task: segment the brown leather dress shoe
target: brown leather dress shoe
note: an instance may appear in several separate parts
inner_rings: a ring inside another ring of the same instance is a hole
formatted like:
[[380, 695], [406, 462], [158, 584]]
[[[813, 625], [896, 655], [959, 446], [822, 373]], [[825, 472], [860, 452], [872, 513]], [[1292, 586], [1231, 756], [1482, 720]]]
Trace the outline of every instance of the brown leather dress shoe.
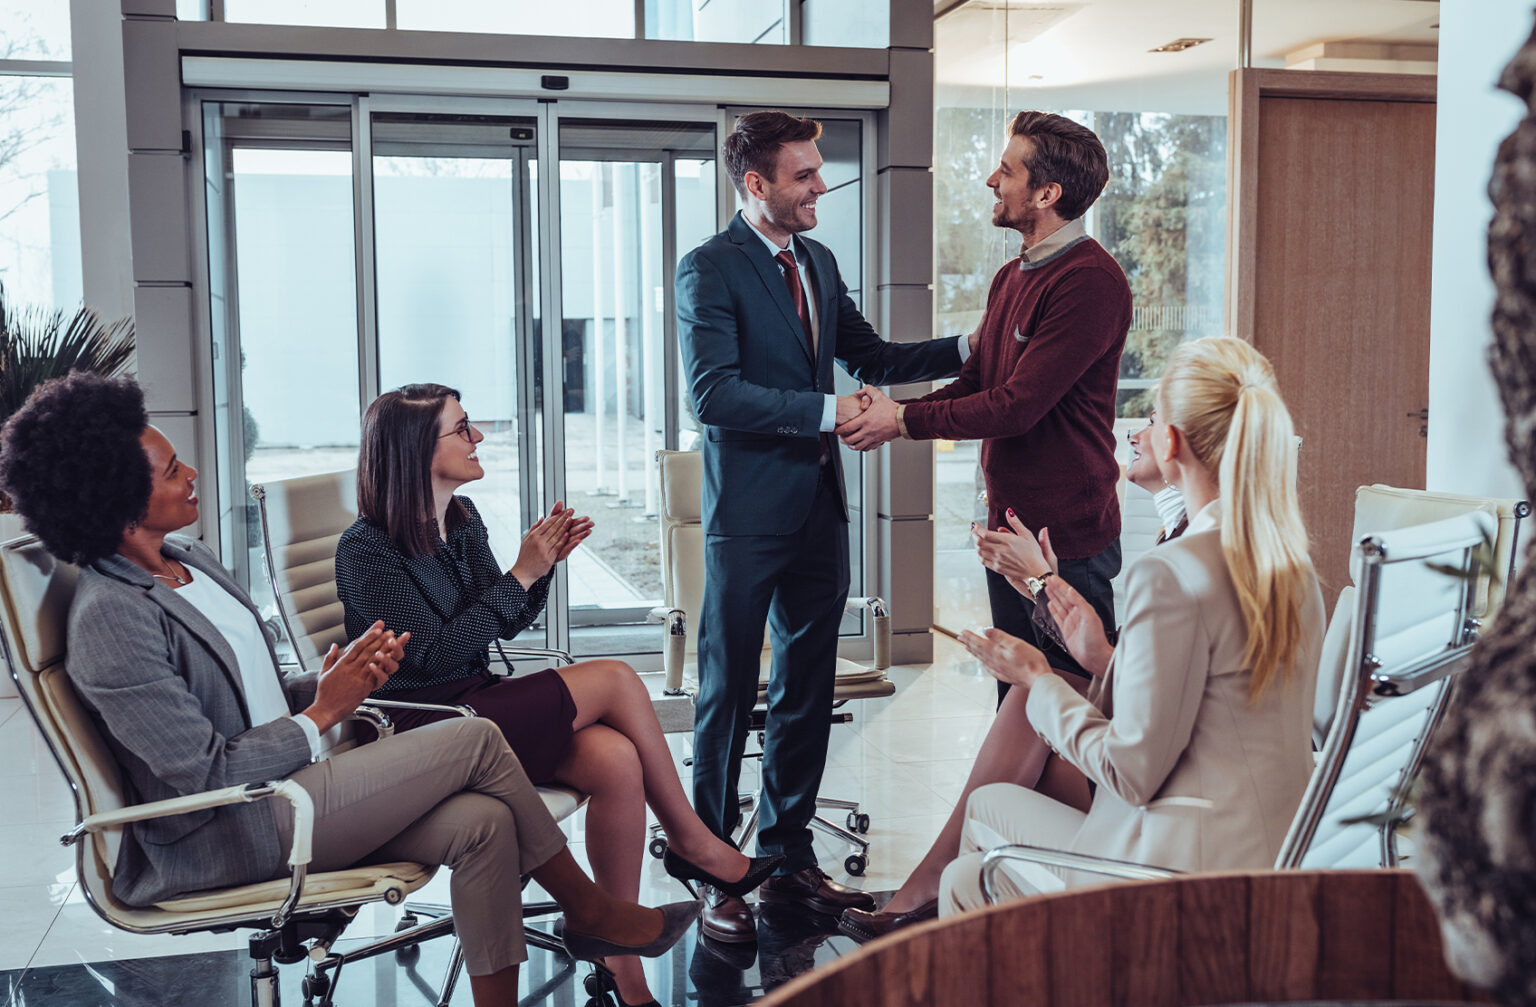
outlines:
[[874, 939], [915, 923], [938, 918], [937, 899], [932, 899], [907, 912], [899, 913], [881, 911], [873, 912], [857, 909], [846, 909], [838, 919], [838, 928], [840, 932], [861, 942]]
[[751, 910], [743, 898], [726, 895], [711, 885], [699, 884], [699, 892], [704, 904], [700, 917], [700, 926], [704, 935], [716, 941], [728, 944], [754, 943], [757, 939], [755, 921]]
[[847, 909], [874, 909], [875, 901], [870, 894], [837, 883], [817, 867], [812, 866], [790, 874], [775, 876], [762, 883], [759, 892], [760, 899], [764, 902], [797, 904], [821, 914], [837, 916]]

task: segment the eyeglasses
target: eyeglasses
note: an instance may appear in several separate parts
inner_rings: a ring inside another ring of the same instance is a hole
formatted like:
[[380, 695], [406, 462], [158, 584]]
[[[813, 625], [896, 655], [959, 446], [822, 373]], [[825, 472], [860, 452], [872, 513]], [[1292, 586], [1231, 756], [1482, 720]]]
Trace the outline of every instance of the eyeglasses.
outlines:
[[440, 434], [438, 439], [441, 439], [452, 436], [457, 436], [472, 444], [474, 443], [473, 432], [473, 427], [467, 415], [448, 433]]

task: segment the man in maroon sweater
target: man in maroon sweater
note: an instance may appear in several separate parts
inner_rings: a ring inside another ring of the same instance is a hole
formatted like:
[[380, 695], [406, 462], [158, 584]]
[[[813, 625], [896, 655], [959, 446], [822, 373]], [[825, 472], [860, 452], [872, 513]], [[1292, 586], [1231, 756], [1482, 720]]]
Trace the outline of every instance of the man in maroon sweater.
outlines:
[[[995, 196], [993, 225], [1020, 231], [1024, 252], [1004, 265], [993, 280], [974, 352], [955, 381], [919, 399], [896, 403], [877, 388], [865, 387], [871, 406], [837, 431], [850, 446], [867, 451], [899, 436], [914, 439], [982, 439], [981, 462], [986, 481], [990, 529], [1007, 529], [1009, 509], [1055, 548], [1061, 576], [1090, 601], [1105, 625], [1115, 625], [1111, 582], [1121, 565], [1113, 426], [1119, 363], [1131, 317], [1131, 290], [1119, 265], [1086, 231], [1081, 218], [1108, 183], [1107, 156], [1094, 132], [1061, 116], [1027, 110], [1014, 117], [1000, 165], [987, 181]], [[989, 569], [986, 574], [994, 625], [1042, 647], [1055, 668], [1087, 677], [1065, 652], [1038, 637], [1030, 618], [1034, 603]], [[1044, 577], [1031, 586], [1036, 596], [1043, 590]]]

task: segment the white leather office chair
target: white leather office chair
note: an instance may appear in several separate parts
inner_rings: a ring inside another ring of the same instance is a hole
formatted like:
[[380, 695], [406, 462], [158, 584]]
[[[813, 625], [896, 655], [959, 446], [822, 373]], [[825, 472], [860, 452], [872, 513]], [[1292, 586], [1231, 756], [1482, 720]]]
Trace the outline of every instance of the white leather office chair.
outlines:
[[[661, 557], [664, 604], [656, 613], [665, 625], [666, 689], [673, 694], [683, 691], [686, 684], [697, 687], [697, 635], [689, 632], [689, 626], [696, 626], [704, 591], [704, 534], [701, 515], [702, 460], [698, 452], [660, 451], [656, 457], [659, 469]], [[874, 660], [871, 666], [838, 658], [833, 706], [840, 707], [850, 700], [890, 696], [896, 689], [885, 673], [890, 664], [890, 630], [888, 610], [882, 600], [874, 597], [849, 597], [846, 610], [869, 617], [874, 644]], [[849, 874], [860, 875], [867, 869], [869, 819], [856, 802], [818, 796], [817, 807], [845, 811], [845, 828], [817, 814], [811, 825], [857, 849], [843, 861]], [[772, 656], [765, 626], [757, 702], [751, 729], [761, 731]], [[757, 825], [757, 798], [743, 798], [745, 813], [738, 843], [744, 847]], [[653, 826], [652, 854], [659, 857], [665, 852], [665, 841]], [[851, 712], [828, 711], [835, 723], [851, 723]]]
[[[265, 563], [277, 602], [278, 615], [303, 670], [317, 673], [321, 660], [332, 644], [347, 644], [343, 607], [336, 588], [335, 555], [340, 536], [357, 518], [355, 468], [252, 485], [250, 491], [258, 506]], [[472, 707], [371, 699], [360, 709], [382, 737], [394, 731], [386, 711], [393, 709], [437, 710], [462, 716], [475, 716]], [[586, 795], [568, 788], [547, 785], [536, 788], [556, 821], [568, 819], [586, 802]], [[437, 917], [436, 925], [451, 933], [450, 907], [414, 903], [406, 907], [401, 928], [414, 927], [418, 913]], [[504, 657], [523, 656], [549, 663], [571, 664], [572, 656], [562, 651], [543, 648], [498, 648]], [[525, 926], [525, 940], [531, 945], [565, 956], [564, 944], [542, 931]], [[463, 956], [456, 943], [439, 1001], [444, 1006], [450, 1001]], [[560, 913], [553, 902], [525, 903], [525, 922]], [[326, 748], [351, 744], [352, 725], [342, 724], [323, 739]], [[337, 955], [334, 967], [339, 968], [351, 955]]]
[[[1485, 562], [1491, 562], [1492, 570], [1484, 568], [1479, 576], [1471, 616], [1484, 625], [1495, 616], [1503, 598], [1506, 585], [1512, 580], [1521, 526], [1531, 507], [1524, 500], [1485, 498], [1376, 485], [1358, 487], [1351, 537], [1352, 548], [1371, 533], [1384, 532], [1476, 511], [1488, 514], [1494, 521], [1494, 532]], [[1337, 689], [1343, 675], [1353, 621], [1358, 563], [1350, 563], [1351, 583], [1343, 587], [1335, 604], [1321, 653], [1314, 718], [1314, 742], [1321, 750], [1335, 714]]]
[[[1477, 634], [1476, 610], [1480, 578], [1478, 548], [1493, 535], [1496, 525], [1492, 515], [1478, 509], [1439, 521], [1361, 537], [1353, 563], [1360, 581], [1344, 663], [1347, 669], [1336, 693], [1334, 725], [1278, 855], [1275, 869], [1397, 867], [1396, 825], [1401, 821], [1406, 791], [1417, 776], [1425, 752], [1453, 694], [1457, 675], [1466, 669]], [[983, 858], [982, 889], [988, 901], [995, 901], [995, 873], [1012, 861], [1126, 879], [1163, 878], [1180, 873], [1155, 866], [1130, 864], [1064, 851], [1017, 845], [993, 849]], [[1432, 563], [1455, 572], [1430, 569]]]
[[[0, 649], [26, 708], [73, 791], [77, 823], [60, 841], [76, 847], [77, 877], [89, 906], [110, 925], [136, 934], [176, 934], [249, 928], [259, 931], [250, 938], [252, 1007], [277, 1005], [278, 987], [274, 962], [323, 958], [360, 907], [378, 900], [397, 905], [431, 879], [436, 868], [407, 861], [308, 874], [313, 816], [308, 794], [291, 780], [231, 787], [147, 804], [129, 805], [120, 769], [67, 675], [66, 619], [79, 571], [54, 559], [31, 534], [0, 543]], [[124, 905], [111, 890], [124, 824], [214, 807], [275, 798], [290, 801], [294, 810], [294, 839], [289, 858], [290, 878], [208, 891], [143, 907]], [[435, 920], [346, 953], [351, 961], [413, 948], [422, 941], [452, 931]], [[321, 961], [304, 980], [304, 992], [330, 1004], [332, 982]]]

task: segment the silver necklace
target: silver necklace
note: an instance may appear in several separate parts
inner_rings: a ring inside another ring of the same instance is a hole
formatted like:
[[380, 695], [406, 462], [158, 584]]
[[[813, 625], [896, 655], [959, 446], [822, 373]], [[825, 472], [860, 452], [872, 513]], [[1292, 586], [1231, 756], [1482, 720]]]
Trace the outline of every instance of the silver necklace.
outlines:
[[169, 561], [165, 561], [166, 569], [170, 573], [162, 573], [152, 572], [153, 577], [169, 582], [173, 582], [179, 586], [183, 586], [191, 582], [190, 580], [175, 573]]

